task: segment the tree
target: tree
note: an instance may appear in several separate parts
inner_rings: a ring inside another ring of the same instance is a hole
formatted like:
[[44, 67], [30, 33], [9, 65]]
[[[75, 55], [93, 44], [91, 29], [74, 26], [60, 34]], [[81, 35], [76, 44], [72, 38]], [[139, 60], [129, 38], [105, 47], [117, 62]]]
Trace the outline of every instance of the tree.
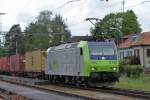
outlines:
[[48, 32], [49, 24], [51, 21], [52, 12], [50, 11], [45, 10], [45, 11], [40, 12], [38, 16], [37, 15], [37, 20], [35, 22], [31, 22], [26, 28], [25, 30], [26, 40], [27, 44], [26, 42], [26, 47], [27, 51], [31, 51], [35, 49], [44, 49], [48, 48], [49, 44], [48, 42], [49, 40], [49, 36]]
[[100, 38], [110, 39], [111, 38], [118, 38], [124, 35], [127, 35], [139, 32], [141, 32], [140, 24], [138, 23], [137, 18], [133, 11], [131, 10], [126, 11], [128, 12], [115, 13], [111, 13], [105, 16], [103, 19], [96, 23], [95, 27], [90, 29], [91, 34], [95, 37], [99, 39]]
[[71, 35], [69, 30], [63, 19], [61, 15], [55, 15], [55, 16], [51, 22], [50, 27], [52, 31], [51, 40], [50, 45], [53, 46], [63, 43], [67, 42]]
[[7, 48], [9, 54], [12, 55], [16, 53], [16, 49], [17, 51], [17, 53], [24, 53], [25, 52], [24, 43], [25, 42], [24, 39], [24, 35], [21, 31], [21, 28], [19, 24], [14, 24], [16, 25], [13, 25], [10, 29], [8, 33], [6, 33], [5, 40], [5, 46], [4, 44], [5, 48]]
[[53, 18], [52, 13], [53, 12], [45, 10], [47, 11], [44, 11], [40, 12], [40, 13], [37, 17], [37, 18], [36, 22], [33, 22], [28, 25], [25, 30], [26, 40], [27, 44], [26, 42], [26, 47], [28, 51], [36, 49], [46, 49], [50, 46], [54, 46], [60, 44], [62, 39], [65, 43], [70, 37], [70, 32], [67, 27], [67, 26], [64, 21], [61, 15], [55, 15]]
[[140, 27], [140, 25], [135, 14], [132, 10], [128, 10], [126, 13], [122, 13], [118, 14], [118, 15], [122, 16], [123, 20], [122, 25], [122, 30], [121, 30], [124, 34], [125, 35], [129, 35], [135, 33], [143, 31], [142, 30]]

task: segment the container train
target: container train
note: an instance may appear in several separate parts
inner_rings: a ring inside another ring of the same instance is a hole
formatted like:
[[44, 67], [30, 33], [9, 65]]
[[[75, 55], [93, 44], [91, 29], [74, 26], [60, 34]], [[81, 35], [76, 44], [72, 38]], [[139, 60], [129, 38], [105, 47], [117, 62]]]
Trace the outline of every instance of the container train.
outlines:
[[82, 84], [91, 85], [106, 86], [114, 84], [119, 79], [118, 72], [119, 69], [118, 64], [117, 49], [115, 43], [113, 42], [97, 42], [79, 41], [81, 42], [72, 43], [62, 44], [58, 46], [48, 48], [46, 51], [42, 50], [38, 50], [30, 52], [28, 52], [23, 55], [15, 55], [7, 57], [0, 57], [0, 73], [25, 77], [39, 78], [48, 79], [52, 82], [55, 83], [68, 83], [77, 85]]

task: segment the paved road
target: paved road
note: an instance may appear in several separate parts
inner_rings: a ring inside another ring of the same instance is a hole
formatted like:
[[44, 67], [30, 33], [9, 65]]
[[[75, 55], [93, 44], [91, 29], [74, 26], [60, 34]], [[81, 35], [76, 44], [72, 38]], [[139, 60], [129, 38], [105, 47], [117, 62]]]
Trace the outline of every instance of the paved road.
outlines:
[[82, 100], [78, 98], [64, 96], [52, 93], [47, 93], [43, 91], [40, 91], [36, 89], [26, 87], [18, 85], [11, 84], [6, 82], [0, 81], [0, 88], [6, 89], [12, 92], [14, 92], [20, 95], [25, 96], [31, 99], [36, 100]]

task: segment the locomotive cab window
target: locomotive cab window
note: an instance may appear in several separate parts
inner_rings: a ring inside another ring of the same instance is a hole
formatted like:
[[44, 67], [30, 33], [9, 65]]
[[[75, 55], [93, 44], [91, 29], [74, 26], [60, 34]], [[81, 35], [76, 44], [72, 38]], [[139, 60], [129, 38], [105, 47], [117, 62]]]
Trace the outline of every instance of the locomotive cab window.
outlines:
[[89, 51], [90, 55], [115, 55], [115, 51], [114, 46], [109, 44], [108, 46], [108, 44], [106, 45], [102, 43], [101, 44], [95, 43], [96, 44], [92, 43], [89, 43]]
[[81, 57], [83, 54], [83, 50], [84, 49], [80, 48], [80, 53]]
[[109, 45], [105, 45], [107, 46], [102, 46], [103, 50], [103, 55], [114, 55], [115, 54], [115, 50], [114, 50], [113, 46]]

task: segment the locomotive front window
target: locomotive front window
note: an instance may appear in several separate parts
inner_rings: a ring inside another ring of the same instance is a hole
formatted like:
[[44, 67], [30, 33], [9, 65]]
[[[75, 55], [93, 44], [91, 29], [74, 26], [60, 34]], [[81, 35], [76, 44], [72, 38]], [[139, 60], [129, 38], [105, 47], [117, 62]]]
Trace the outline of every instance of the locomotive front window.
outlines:
[[90, 55], [115, 55], [115, 50], [113, 46], [114, 45], [109, 45], [95, 44], [93, 45], [89, 44], [89, 49]]
[[102, 46], [103, 51], [103, 55], [114, 55], [115, 54], [114, 50], [115, 51], [113, 47], [114, 46]]
[[90, 50], [90, 54], [93, 55], [103, 55], [103, 51], [102, 48], [97, 47], [99, 46], [94, 45], [93, 46], [89, 46]]

